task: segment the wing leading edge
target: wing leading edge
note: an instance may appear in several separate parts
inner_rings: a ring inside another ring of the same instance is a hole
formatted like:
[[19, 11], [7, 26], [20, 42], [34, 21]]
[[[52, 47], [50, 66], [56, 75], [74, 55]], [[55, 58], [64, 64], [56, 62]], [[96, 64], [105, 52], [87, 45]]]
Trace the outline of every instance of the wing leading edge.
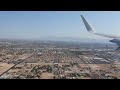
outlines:
[[88, 32], [92, 33], [93, 34], [105, 37], [112, 38], [120, 38], [120, 36], [114, 35], [105, 34], [101, 33], [96, 33], [92, 26], [90, 25], [83, 15], [81, 15], [81, 17]]

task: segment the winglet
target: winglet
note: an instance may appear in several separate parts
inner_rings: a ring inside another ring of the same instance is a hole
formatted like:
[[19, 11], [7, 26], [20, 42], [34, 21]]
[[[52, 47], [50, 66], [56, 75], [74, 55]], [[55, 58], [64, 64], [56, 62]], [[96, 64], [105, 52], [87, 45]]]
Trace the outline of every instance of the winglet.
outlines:
[[84, 17], [82, 14], [81, 17], [87, 30], [87, 31], [91, 33], [95, 33], [95, 31], [92, 27]]

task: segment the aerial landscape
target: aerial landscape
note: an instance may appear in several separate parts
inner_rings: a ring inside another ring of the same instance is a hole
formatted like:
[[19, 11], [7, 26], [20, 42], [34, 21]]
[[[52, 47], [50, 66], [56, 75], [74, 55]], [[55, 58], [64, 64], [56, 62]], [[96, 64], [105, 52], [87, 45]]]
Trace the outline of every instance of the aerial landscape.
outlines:
[[91, 45], [89, 44], [80, 44], [76, 43], [56, 42], [50, 41], [45, 42], [41, 41], [7, 41], [1, 40], [0, 55], [0, 78], [17, 79], [99, 79], [120, 78], [120, 56], [118, 51], [114, 52], [114, 50], [115, 46], [110, 45], [112, 46], [107, 47], [103, 44], [98, 46], [98, 44], [94, 45], [94, 48], [89, 46]]
[[[120, 44], [120, 39], [118, 35], [113, 35], [107, 33], [109, 32], [105, 27], [101, 28], [107, 30], [100, 30], [95, 28], [95, 31], [89, 23], [90, 21], [94, 22], [93, 27], [96, 22], [93, 21], [97, 19], [94, 19], [93, 20], [92, 14], [97, 16], [94, 18], [98, 18], [97, 13], [103, 16], [105, 16], [99, 13], [103, 13], [107, 15], [114, 12], [76, 12], [75, 11], [76, 17], [75, 17], [77, 24], [75, 22], [71, 23], [69, 19], [73, 16], [74, 12], [41, 12], [43, 11], [37, 12], [8, 12], [0, 12], [0, 30], [1, 28], [0, 35], [0, 79], [120, 79]], [[89, 22], [84, 16], [80, 16], [81, 13], [89, 17]], [[70, 25], [66, 24], [67, 22], [62, 23], [64, 21], [60, 19], [68, 18], [66, 20]], [[98, 19], [98, 24], [102, 22], [107, 23], [102, 20]], [[115, 12], [116, 16], [120, 14], [120, 12]], [[59, 15], [59, 19], [55, 16], [52, 14]], [[33, 16], [37, 18], [31, 18], [34, 20], [28, 20]], [[69, 18], [68, 15], [71, 13], [72, 14]], [[42, 17], [38, 21], [38, 17]], [[81, 39], [85, 37], [89, 39]], [[96, 24], [96, 27], [99, 27], [99, 25]], [[99, 31], [105, 34], [98, 33]], [[56, 18], [58, 20], [58, 26]], [[51, 24], [48, 26], [48, 22]], [[80, 31], [78, 27], [81, 27]], [[20, 28], [17, 31], [16, 28]], [[68, 28], [70, 30], [64, 30]], [[47, 20], [52, 20], [50, 21], [47, 22]], [[55, 19], [52, 21], [53, 17]], [[110, 18], [112, 17], [108, 17], [108, 19]], [[61, 21], [61, 25], [59, 25]], [[52, 17], [49, 19], [47, 18]], [[42, 32], [41, 27], [43, 30]], [[111, 28], [112, 26], [108, 28]], [[90, 19], [91, 16], [91, 20]]]

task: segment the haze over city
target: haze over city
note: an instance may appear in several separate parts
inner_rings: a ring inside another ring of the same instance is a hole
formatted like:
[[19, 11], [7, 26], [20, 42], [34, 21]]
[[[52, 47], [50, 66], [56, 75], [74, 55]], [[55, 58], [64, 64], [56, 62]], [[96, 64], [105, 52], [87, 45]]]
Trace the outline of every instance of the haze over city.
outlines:
[[10, 39], [27, 39], [32, 40], [30, 39], [45, 40], [63, 40], [70, 41], [68, 40], [75, 41], [82, 41], [86, 40], [89, 41], [89, 39], [96, 39], [97, 42], [97, 39], [101, 39], [99, 42], [109, 40], [106, 38], [89, 34], [86, 30], [82, 21], [80, 17], [81, 14], [85, 16], [88, 20], [90, 24], [94, 27], [97, 32], [103, 32], [108, 34], [112, 34], [119, 35], [120, 33], [120, 12], [118, 11], [95, 11], [0, 11], [0, 38]]

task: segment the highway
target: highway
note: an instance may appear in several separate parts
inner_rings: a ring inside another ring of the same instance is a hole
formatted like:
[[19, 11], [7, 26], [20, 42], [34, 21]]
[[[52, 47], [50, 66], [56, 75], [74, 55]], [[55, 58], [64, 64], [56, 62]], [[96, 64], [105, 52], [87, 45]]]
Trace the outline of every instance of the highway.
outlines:
[[[23, 62], [33, 56], [33, 54], [36, 54], [35, 53], [35, 52], [31, 55], [25, 59], [21, 60], [23, 59], [19, 59], [19, 62], [15, 63], [16, 64], [1, 74], [0, 73], [0, 77], [11, 69], [15, 67], [17, 65]], [[18, 60], [17, 59], [17, 61], [18, 61]]]

